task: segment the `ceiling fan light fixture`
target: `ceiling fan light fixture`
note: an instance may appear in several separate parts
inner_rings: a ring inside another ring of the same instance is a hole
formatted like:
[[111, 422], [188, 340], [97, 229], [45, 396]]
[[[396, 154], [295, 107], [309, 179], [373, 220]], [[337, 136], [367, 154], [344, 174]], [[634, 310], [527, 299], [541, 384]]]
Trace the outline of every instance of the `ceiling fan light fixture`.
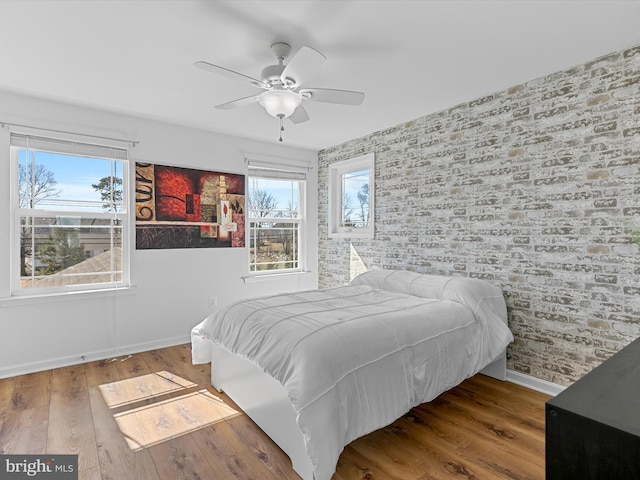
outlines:
[[277, 42], [272, 45], [272, 50], [279, 64], [266, 66], [262, 71], [260, 79], [254, 78], [221, 66], [202, 61], [195, 62], [194, 66], [217, 74], [226, 77], [247, 82], [253, 86], [267, 90], [259, 95], [242, 98], [216, 106], [215, 108], [225, 110], [240, 107], [258, 102], [270, 115], [279, 119], [280, 129], [279, 141], [282, 141], [282, 133], [284, 129], [284, 119], [288, 118], [292, 123], [297, 124], [308, 121], [310, 116], [302, 105], [303, 100], [311, 100], [321, 102], [348, 105], [360, 105], [364, 99], [364, 93], [344, 90], [313, 88], [299, 89], [319, 68], [327, 60], [323, 54], [308, 46], [302, 46], [288, 62], [284, 64], [291, 51], [291, 46], [283, 42]]
[[259, 103], [263, 106], [270, 115], [277, 118], [286, 118], [293, 114], [296, 109], [301, 105], [303, 99], [301, 94], [287, 90], [270, 90], [259, 95], [258, 99]]

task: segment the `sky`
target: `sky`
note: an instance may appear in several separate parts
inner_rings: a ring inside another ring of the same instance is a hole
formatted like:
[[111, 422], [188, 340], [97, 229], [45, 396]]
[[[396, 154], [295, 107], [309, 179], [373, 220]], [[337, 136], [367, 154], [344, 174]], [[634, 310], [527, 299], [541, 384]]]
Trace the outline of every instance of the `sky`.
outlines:
[[[46, 207], [50, 209], [61, 210], [65, 209], [63, 201], [68, 200], [75, 201], [82, 200], [96, 202], [92, 205], [88, 205], [85, 209], [96, 211], [103, 211], [100, 194], [90, 185], [99, 183], [100, 179], [110, 176], [111, 162], [107, 160], [63, 154], [36, 151], [36, 164], [40, 164], [53, 173], [56, 182], [55, 189], [59, 191], [59, 195], [49, 198], [52, 202]], [[26, 165], [26, 150], [19, 150], [18, 159], [21, 165]], [[116, 176], [122, 177], [122, 167], [116, 172]]]
[[298, 202], [297, 198], [298, 192], [295, 186], [298, 181], [276, 179], [254, 178], [247, 181], [247, 195], [251, 195], [251, 191], [262, 190], [266, 191], [273, 196], [277, 203], [276, 209], [288, 209], [292, 205], [297, 208]]

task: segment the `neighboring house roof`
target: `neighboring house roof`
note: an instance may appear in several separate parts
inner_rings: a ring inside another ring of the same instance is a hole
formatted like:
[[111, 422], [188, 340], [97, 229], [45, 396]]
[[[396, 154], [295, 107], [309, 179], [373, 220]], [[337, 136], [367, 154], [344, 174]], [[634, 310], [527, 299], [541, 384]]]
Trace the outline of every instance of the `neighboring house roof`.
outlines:
[[[33, 288], [45, 288], [58, 287], [72, 285], [101, 283], [112, 282], [111, 272], [116, 272], [118, 276], [117, 280], [121, 280], [121, 266], [122, 252], [121, 247], [114, 247], [113, 250], [109, 250], [81, 262], [65, 269], [55, 274], [40, 278], [34, 279]], [[29, 279], [22, 281], [24, 286], [28, 288]], [[113, 260], [113, 267], [111, 263]]]

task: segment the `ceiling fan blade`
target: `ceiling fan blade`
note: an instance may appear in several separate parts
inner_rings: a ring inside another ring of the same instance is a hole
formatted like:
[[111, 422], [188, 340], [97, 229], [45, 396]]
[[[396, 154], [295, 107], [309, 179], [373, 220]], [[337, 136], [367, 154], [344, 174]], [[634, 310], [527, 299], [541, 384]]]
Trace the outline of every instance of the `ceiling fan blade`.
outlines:
[[363, 103], [365, 96], [365, 94], [361, 92], [333, 89], [315, 88], [307, 88], [299, 90], [299, 93], [304, 97], [314, 101], [348, 105], [359, 105]]
[[284, 84], [290, 85], [294, 88], [304, 83], [304, 81], [315, 74], [325, 62], [326, 58], [323, 54], [312, 48], [304, 45], [290, 60], [283, 71], [280, 78]]
[[247, 81], [253, 85], [263, 88], [267, 87], [262, 81], [235, 71], [216, 65], [206, 62], [202, 61], [194, 62], [194, 66], [203, 70], [211, 72], [234, 80]]
[[216, 109], [227, 110], [233, 109], [249, 105], [258, 101], [258, 95], [246, 97], [222, 104], [215, 107]]
[[292, 123], [297, 124], [305, 122], [309, 120], [310, 119], [308, 114], [306, 110], [301, 105], [296, 108], [296, 110], [288, 117]]

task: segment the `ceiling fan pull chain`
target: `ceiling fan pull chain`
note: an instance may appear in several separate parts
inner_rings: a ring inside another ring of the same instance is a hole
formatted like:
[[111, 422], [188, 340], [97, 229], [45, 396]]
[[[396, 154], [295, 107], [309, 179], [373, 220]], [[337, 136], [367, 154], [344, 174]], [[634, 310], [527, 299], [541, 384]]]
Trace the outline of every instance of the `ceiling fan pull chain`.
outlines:
[[279, 141], [281, 142], [283, 141], [282, 134], [283, 130], [284, 132], [283, 119], [284, 117], [279, 115], [280, 123], [280, 134]]

